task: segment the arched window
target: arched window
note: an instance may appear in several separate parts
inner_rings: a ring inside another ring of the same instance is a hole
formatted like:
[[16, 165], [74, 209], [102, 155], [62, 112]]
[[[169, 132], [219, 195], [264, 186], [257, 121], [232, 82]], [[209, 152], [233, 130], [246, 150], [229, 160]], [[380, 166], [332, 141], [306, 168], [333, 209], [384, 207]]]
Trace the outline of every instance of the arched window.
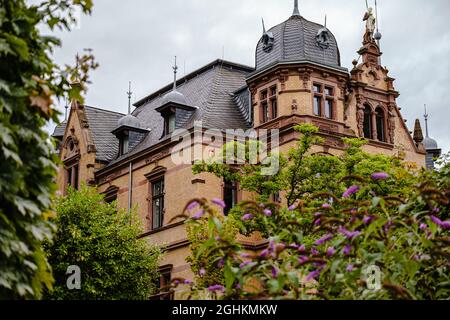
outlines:
[[372, 115], [372, 114], [370, 106], [366, 105], [364, 111], [364, 137], [368, 139], [373, 139], [372, 132], [373, 132]]
[[377, 139], [380, 141], [384, 142], [386, 141], [385, 126], [385, 116], [384, 111], [381, 107], [377, 107], [376, 112], [376, 121], [377, 135]]

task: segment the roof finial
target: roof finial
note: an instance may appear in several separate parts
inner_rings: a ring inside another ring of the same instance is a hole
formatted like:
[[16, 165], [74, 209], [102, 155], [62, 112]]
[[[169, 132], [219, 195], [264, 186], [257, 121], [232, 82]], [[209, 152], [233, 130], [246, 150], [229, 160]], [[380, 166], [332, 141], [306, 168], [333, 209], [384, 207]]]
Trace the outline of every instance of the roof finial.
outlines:
[[327, 28], [327, 14], [325, 14], [325, 20], [324, 27]]
[[298, 0], [295, 0], [294, 3], [294, 7], [293, 14], [291, 15], [296, 16], [300, 16], [300, 14], [298, 4]]
[[65, 102], [65, 121], [67, 121], [68, 113], [69, 106], [68, 104], [68, 100], [66, 97]]
[[128, 113], [130, 116], [131, 112], [131, 98], [133, 93], [131, 91], [131, 81], [129, 81], [129, 89], [127, 93], [128, 97]]
[[265, 22], [264, 23], [264, 18], [262, 18], [263, 33], [264, 35], [266, 33]]
[[429, 116], [427, 112], [427, 106], [425, 103], [424, 108], [425, 106], [425, 112], [424, 116], [425, 120], [426, 132], [426, 137], [429, 138], [428, 122], [428, 116]]
[[177, 72], [178, 68], [177, 63], [177, 56], [175, 56], [175, 63], [173, 67], [174, 73], [174, 79], [173, 90], [176, 91], [177, 85], [176, 86], [177, 78]]

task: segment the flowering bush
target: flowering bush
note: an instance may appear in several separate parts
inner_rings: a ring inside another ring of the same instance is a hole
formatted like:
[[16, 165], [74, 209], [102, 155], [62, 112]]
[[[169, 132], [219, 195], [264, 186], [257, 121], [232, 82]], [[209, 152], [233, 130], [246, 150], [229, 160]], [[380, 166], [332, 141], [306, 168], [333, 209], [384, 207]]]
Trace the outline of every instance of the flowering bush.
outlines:
[[[231, 299], [447, 299], [449, 295], [450, 253], [449, 247], [450, 175], [450, 164], [443, 164], [440, 172], [418, 172], [396, 158], [379, 155], [368, 155], [359, 149], [363, 143], [357, 140], [346, 140], [348, 148], [342, 157], [308, 155], [315, 131], [308, 127], [298, 127], [303, 134], [299, 144], [304, 147], [291, 151], [290, 160], [279, 174], [286, 179], [286, 184], [280, 191], [286, 192], [287, 206], [268, 202], [244, 202], [232, 210], [229, 216], [219, 218], [216, 210], [205, 201], [199, 202], [199, 210], [204, 210], [205, 215], [188, 221], [190, 228], [208, 225], [208, 235], [200, 245], [202, 252], [213, 252], [211, 262], [221, 261], [216, 267], [222, 269], [223, 281], [216, 283], [197, 283], [192, 287], [194, 296], [205, 291], [213, 292], [216, 297]], [[229, 220], [236, 224], [242, 234], [249, 235], [256, 231], [261, 232], [268, 240], [267, 249], [255, 252], [245, 251], [227, 231], [223, 226]], [[209, 255], [202, 255], [202, 263], [207, 259]]]

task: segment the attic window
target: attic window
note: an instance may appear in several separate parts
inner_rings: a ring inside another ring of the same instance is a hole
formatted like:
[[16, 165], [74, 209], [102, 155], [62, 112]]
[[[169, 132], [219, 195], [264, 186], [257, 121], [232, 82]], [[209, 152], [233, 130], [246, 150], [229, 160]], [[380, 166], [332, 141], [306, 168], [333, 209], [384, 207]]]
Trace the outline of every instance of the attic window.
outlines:
[[129, 132], [127, 131], [125, 131], [121, 137], [120, 140], [120, 148], [119, 150], [120, 154], [119, 154], [120, 156], [128, 153], [129, 151]]
[[168, 113], [164, 118], [164, 135], [168, 135], [172, 133], [175, 129], [176, 125], [176, 118], [175, 113]]

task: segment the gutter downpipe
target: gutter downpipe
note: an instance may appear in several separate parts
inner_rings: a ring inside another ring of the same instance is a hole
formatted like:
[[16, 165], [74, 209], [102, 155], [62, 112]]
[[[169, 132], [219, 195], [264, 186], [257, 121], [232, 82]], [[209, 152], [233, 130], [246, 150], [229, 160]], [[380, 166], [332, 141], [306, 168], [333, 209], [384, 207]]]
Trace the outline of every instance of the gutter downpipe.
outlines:
[[130, 221], [130, 226], [131, 224], [131, 217], [132, 199], [132, 182], [133, 184], [132, 175], [132, 170], [133, 168], [132, 163], [130, 160], [129, 166], [129, 170], [128, 187], [128, 213]]

